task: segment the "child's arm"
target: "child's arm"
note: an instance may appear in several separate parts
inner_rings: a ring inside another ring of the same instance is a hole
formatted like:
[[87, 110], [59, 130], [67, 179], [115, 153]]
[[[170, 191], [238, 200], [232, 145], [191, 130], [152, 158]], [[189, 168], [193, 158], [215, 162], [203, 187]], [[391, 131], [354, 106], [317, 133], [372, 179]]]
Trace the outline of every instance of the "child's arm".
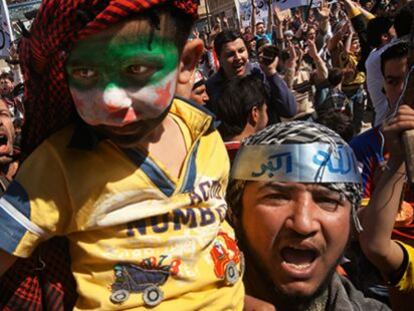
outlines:
[[364, 229], [359, 236], [361, 247], [364, 253], [367, 257], [382, 273], [387, 280], [390, 280], [402, 265], [404, 258], [404, 253], [401, 247], [395, 242], [390, 239], [400, 204], [405, 180], [405, 170], [403, 148], [401, 140], [401, 134], [407, 130], [414, 129], [414, 110], [407, 106], [401, 106], [398, 111], [397, 115], [382, 128], [385, 135], [387, 149], [390, 151], [390, 158], [387, 164], [387, 167], [379, 179], [378, 183], [367, 207], [362, 214], [362, 225]]
[[7, 253], [0, 249], [0, 276], [2, 276], [13, 264], [16, 260], [17, 258], [14, 256]]

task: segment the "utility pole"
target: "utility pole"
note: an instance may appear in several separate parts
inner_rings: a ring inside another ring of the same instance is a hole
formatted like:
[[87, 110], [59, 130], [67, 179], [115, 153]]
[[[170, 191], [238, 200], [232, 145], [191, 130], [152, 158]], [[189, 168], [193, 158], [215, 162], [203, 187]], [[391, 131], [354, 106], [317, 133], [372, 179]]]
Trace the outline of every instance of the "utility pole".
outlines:
[[204, 0], [206, 12], [208, 27], [208, 31], [211, 32], [210, 14], [209, 4], [209, 0]]

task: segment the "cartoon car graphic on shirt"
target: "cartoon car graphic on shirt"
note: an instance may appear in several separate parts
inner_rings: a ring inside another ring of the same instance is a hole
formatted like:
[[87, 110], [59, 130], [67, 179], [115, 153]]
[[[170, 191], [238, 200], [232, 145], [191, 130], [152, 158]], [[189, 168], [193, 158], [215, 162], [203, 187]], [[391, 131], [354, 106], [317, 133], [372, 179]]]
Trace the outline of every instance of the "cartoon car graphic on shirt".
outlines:
[[157, 264], [154, 258], [144, 260], [140, 266], [129, 263], [118, 264], [114, 266], [115, 282], [111, 285], [112, 293], [109, 300], [117, 305], [127, 301], [131, 293], [142, 293], [143, 300], [146, 305], [152, 307], [157, 305], [164, 299], [164, 294], [160, 287], [166, 282], [170, 275], [175, 275], [178, 271], [180, 261], [178, 260], [173, 261], [174, 265], [161, 266], [161, 263], [166, 256], [162, 256], [165, 257]]
[[[237, 243], [224, 232], [220, 231], [214, 243], [213, 247], [210, 252], [212, 258], [214, 263], [214, 271], [217, 277], [224, 280], [227, 285], [234, 285], [238, 280], [243, 273], [244, 267], [244, 258], [237, 245]], [[238, 263], [240, 263], [240, 272], [237, 268]]]

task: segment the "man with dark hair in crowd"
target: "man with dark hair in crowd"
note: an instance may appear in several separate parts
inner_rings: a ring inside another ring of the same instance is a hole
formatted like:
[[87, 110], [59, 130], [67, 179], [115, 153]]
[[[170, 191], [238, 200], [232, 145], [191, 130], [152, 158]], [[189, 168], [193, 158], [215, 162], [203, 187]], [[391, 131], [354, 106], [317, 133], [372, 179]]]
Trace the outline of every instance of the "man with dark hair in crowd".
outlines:
[[322, 124], [338, 133], [347, 143], [354, 137], [354, 128], [352, 122], [352, 109], [351, 111], [352, 102], [341, 89], [341, 85], [343, 81], [343, 71], [338, 68], [329, 69], [328, 78], [330, 88], [327, 96], [323, 103], [318, 106], [316, 110], [317, 114], [316, 122]]
[[21, 125], [23, 118], [24, 110], [22, 104], [18, 98], [14, 91], [15, 90], [14, 79], [13, 74], [9, 72], [2, 72], [0, 75], [0, 95], [6, 102], [12, 114], [13, 120], [17, 122]]
[[[380, 176], [383, 168], [386, 167], [386, 161], [389, 151], [387, 145], [384, 145], [384, 140], [381, 125], [370, 129], [354, 138], [350, 143], [359, 162], [363, 163], [362, 172], [364, 193], [362, 197], [369, 199], [373, 193]], [[408, 69], [408, 59], [409, 47], [407, 42], [400, 42], [386, 48], [380, 56], [381, 64], [381, 72], [384, 77], [383, 89], [388, 103], [387, 115], [393, 114], [396, 109], [397, 102], [402, 92], [405, 79]], [[365, 258], [361, 257], [359, 249], [355, 246], [357, 262], [352, 267], [352, 272], [350, 275], [357, 286], [363, 290], [367, 295], [371, 295], [379, 299], [387, 299], [388, 293], [385, 287], [380, 285], [382, 281], [378, 273], [372, 267]], [[411, 192], [408, 191], [403, 199], [410, 203], [414, 203], [414, 198]], [[402, 237], [397, 234], [397, 239]]]
[[342, 90], [342, 84], [344, 75], [342, 70], [338, 68], [334, 68], [329, 70], [328, 77], [329, 87], [329, 91], [326, 98], [323, 103], [316, 107], [317, 114], [320, 115], [326, 112], [326, 110], [332, 109], [338, 112], [346, 113], [352, 117], [352, 103], [351, 101]]
[[367, 28], [367, 35], [368, 43], [374, 48], [369, 55], [365, 63], [365, 66], [367, 74], [367, 88], [369, 96], [375, 111], [375, 116], [374, 125], [379, 124], [384, 119], [387, 109], [387, 100], [382, 90], [384, 80], [380, 68], [380, 56], [384, 50], [395, 36], [395, 30], [392, 21], [386, 17], [377, 17], [369, 21]]
[[12, 93], [14, 88], [14, 78], [12, 73], [6, 72], [2, 72], [0, 75], [0, 95], [3, 97], [7, 97], [11, 96]]
[[243, 139], [261, 130], [266, 127], [268, 121], [267, 106], [269, 99], [269, 95], [262, 82], [259, 78], [253, 75], [249, 75], [243, 78], [230, 80], [223, 90], [223, 94], [219, 101], [217, 109], [217, 116], [221, 122], [218, 129], [224, 141], [231, 160], [233, 159]]
[[237, 31], [226, 30], [218, 34], [214, 42], [214, 47], [221, 66], [220, 70], [208, 80], [206, 84], [210, 102], [208, 108], [214, 112], [217, 112], [217, 107], [225, 82], [233, 78], [245, 76], [249, 74], [254, 74], [259, 76], [266, 86], [270, 93], [270, 99], [268, 103], [269, 119], [270, 124], [280, 121], [280, 117], [290, 118], [296, 115], [297, 109], [296, 101], [294, 97], [284, 81], [279, 76], [276, 70], [278, 62], [278, 55], [275, 55], [271, 62], [267, 62], [261, 59], [259, 64], [249, 62], [248, 50], [241, 36]]
[[15, 132], [12, 119], [12, 116], [6, 102], [2, 99], [0, 99], [0, 194], [3, 194], [7, 188], [16, 171], [17, 167], [17, 163], [13, 163], [14, 159], [14, 148], [13, 148], [15, 136]]
[[384, 78], [381, 72], [380, 59], [381, 55], [388, 46], [394, 44], [394, 42], [386, 43], [390, 41], [395, 33], [398, 40], [407, 40], [412, 28], [412, 21], [414, 17], [414, 2], [409, 2], [399, 10], [394, 20], [394, 29], [390, 27], [390, 22], [383, 18], [382, 18], [370, 26], [376, 35], [371, 37], [373, 46], [380, 44], [371, 54], [366, 62], [367, 76], [367, 85], [368, 91], [375, 109], [375, 113], [376, 113], [374, 125], [379, 125], [385, 118], [388, 109], [388, 105], [393, 103], [387, 103], [387, 99], [382, 91], [384, 80]]
[[[361, 230], [356, 213], [361, 197], [361, 182], [356, 160], [349, 146], [334, 132], [321, 125], [311, 122], [287, 122], [273, 125], [251, 136], [244, 141], [233, 164], [227, 195], [227, 201], [230, 207], [230, 218], [235, 228], [238, 239], [246, 258], [246, 272], [244, 280], [247, 294], [270, 303], [278, 310], [289, 311], [320, 310], [390, 310], [387, 306], [375, 300], [366, 298], [351, 283], [348, 279], [339, 275], [335, 270], [343, 255], [354, 225], [356, 230]], [[348, 163], [343, 170], [337, 169], [337, 163]]]

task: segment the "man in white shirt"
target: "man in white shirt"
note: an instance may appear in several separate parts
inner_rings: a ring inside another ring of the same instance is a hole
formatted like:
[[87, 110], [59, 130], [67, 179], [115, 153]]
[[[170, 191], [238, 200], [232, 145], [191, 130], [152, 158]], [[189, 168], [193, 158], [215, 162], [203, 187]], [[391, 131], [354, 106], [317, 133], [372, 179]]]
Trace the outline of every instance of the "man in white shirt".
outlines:
[[367, 74], [367, 78], [366, 80], [368, 92], [374, 107], [375, 113], [375, 117], [374, 124], [375, 126], [381, 123], [385, 118], [388, 108], [387, 100], [385, 95], [382, 90], [384, 81], [381, 71], [381, 55], [384, 51], [394, 39], [395, 35], [395, 30], [392, 23], [388, 18], [382, 17], [377, 17], [369, 22], [367, 29], [369, 43], [374, 47], [366, 61], [365, 65]]

